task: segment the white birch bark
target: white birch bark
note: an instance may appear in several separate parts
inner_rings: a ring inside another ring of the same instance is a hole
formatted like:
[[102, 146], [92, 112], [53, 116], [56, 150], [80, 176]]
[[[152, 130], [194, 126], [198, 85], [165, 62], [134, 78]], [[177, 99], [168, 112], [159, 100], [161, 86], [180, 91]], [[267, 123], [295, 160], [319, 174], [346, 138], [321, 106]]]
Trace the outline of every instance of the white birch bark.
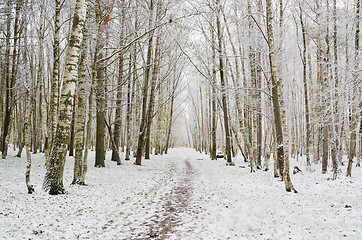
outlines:
[[[55, 0], [55, 9], [54, 32], [53, 55], [53, 71], [51, 81], [51, 86], [50, 109], [50, 129], [49, 127], [50, 133], [50, 141], [52, 141], [56, 130], [57, 122], [58, 111], [59, 89], [59, 66], [60, 68], [59, 59], [60, 52], [59, 47], [60, 22], [61, 0]], [[51, 150], [51, 143], [50, 148]], [[48, 159], [45, 160], [48, 161]]]
[[63, 184], [63, 174], [69, 136], [70, 124], [72, 115], [72, 111], [75, 88], [78, 77], [78, 66], [80, 51], [80, 46], [83, 36], [83, 28], [85, 23], [87, 6], [87, 0], [77, 0], [74, 14], [72, 32], [69, 46], [67, 50], [66, 61], [63, 84], [61, 92], [59, 108], [59, 117], [50, 155], [49, 161], [46, 167], [46, 172], [43, 185], [43, 189], [53, 195], [62, 194], [65, 192]]
[[[72, 184], [76, 184], [85, 185], [84, 178], [85, 178], [85, 173], [86, 169], [83, 165], [83, 161], [85, 136], [85, 129], [86, 107], [86, 94], [85, 90], [86, 86], [86, 73], [87, 51], [87, 39], [88, 33], [87, 26], [87, 22], [85, 22], [83, 33], [83, 38], [81, 48], [81, 53], [79, 65], [78, 90], [78, 114], [76, 126], [75, 139], [75, 144], [76, 150], [75, 148], [74, 167], [74, 175]], [[84, 177], [81, 178], [82, 174]]]
[[31, 157], [30, 148], [31, 144], [30, 125], [30, 107], [31, 109], [30, 101], [30, 97], [29, 90], [27, 90], [25, 98], [25, 102], [24, 107], [26, 112], [25, 113], [24, 125], [25, 131], [25, 147], [26, 151], [27, 163], [25, 177], [28, 194], [32, 194], [34, 191], [33, 185], [30, 182], [31, 162], [32, 164]]
[[290, 178], [289, 169], [289, 157], [284, 158], [284, 147], [282, 123], [278, 91], [277, 89], [279, 84], [276, 76], [277, 72], [275, 56], [274, 40], [272, 23], [273, 19], [272, 7], [271, 0], [266, 1], [267, 24], [267, 28], [269, 51], [269, 59], [271, 75], [272, 85], [272, 98], [275, 128], [277, 143], [277, 154], [278, 162], [284, 166], [283, 172], [282, 172], [285, 185], [286, 191], [290, 192], [293, 189], [295, 193], [297, 192], [293, 186]]

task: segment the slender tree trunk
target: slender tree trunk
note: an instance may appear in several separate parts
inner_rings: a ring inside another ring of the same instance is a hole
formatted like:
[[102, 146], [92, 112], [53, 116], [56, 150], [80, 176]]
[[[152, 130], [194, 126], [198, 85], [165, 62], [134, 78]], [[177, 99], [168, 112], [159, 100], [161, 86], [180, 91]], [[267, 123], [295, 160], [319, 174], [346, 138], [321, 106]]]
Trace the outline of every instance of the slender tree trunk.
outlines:
[[69, 156], [74, 156], [74, 151], [75, 137], [75, 133], [76, 127], [75, 129], [76, 123], [76, 116], [77, 106], [76, 108], [77, 102], [77, 94], [75, 94], [74, 97], [73, 102], [75, 103], [73, 104], [72, 119], [70, 129], [70, 134], [69, 151]]
[[[5, 93], [4, 104], [4, 108], [2, 105], [1, 108], [5, 110], [4, 111], [2, 117], [0, 121], [2, 121], [2, 132], [0, 144], [0, 149], [2, 153], [3, 160], [6, 156], [7, 147], [7, 143], [6, 142], [9, 128], [10, 120], [9, 118], [10, 114], [9, 110], [11, 110], [10, 105], [11, 88], [10, 87], [10, 51], [11, 29], [11, 10], [12, 8], [11, 1], [7, 1], [6, 8], [7, 8], [6, 19], [6, 29], [5, 52], [4, 75], [3, 74], [4, 82], [4, 89], [6, 89]], [[3, 92], [2, 94], [2, 98], [3, 96]]]
[[40, 144], [39, 148], [42, 149], [45, 154], [45, 163], [49, 157], [48, 135], [47, 124], [47, 102], [46, 100], [47, 96], [45, 92], [45, 67], [43, 67], [44, 63], [44, 47], [45, 29], [43, 30], [45, 23], [45, 17], [43, 11], [41, 14], [41, 22], [39, 42], [39, 60], [38, 77], [38, 81], [40, 85], [39, 88], [39, 124], [38, 123], [40, 138], [38, 142]]
[[[36, 153], [37, 149], [36, 145], [37, 139], [37, 133], [36, 128], [37, 118], [36, 99], [36, 92], [37, 94], [35, 71], [34, 47], [32, 43], [31, 48], [30, 60], [29, 62], [30, 68], [31, 84], [30, 82], [31, 96], [31, 105], [32, 109], [31, 113], [32, 123], [31, 139], [32, 137], [31, 144], [31, 149], [33, 153]], [[30, 42], [33, 43], [33, 41]]]
[[130, 74], [133, 65], [133, 71], [135, 71], [132, 75], [132, 82], [129, 78], [127, 85], [127, 99], [126, 128], [126, 149], [125, 160], [130, 160], [131, 137], [131, 131], [132, 111], [132, 103], [134, 92], [131, 95], [132, 88], [134, 91], [135, 87], [135, 82], [137, 78], [136, 73], [136, 65], [135, 67], [137, 55], [137, 50], [135, 46], [133, 52], [133, 53], [131, 57], [129, 57], [133, 60], [133, 64], [131, 60], [129, 64]]
[[[352, 167], [356, 149], [356, 142], [357, 128], [358, 110], [357, 103], [354, 102], [356, 97], [358, 94], [356, 88], [356, 86], [353, 90], [351, 99], [352, 99], [350, 104], [352, 105], [350, 111], [350, 127], [349, 148], [348, 159], [347, 176], [351, 178]], [[360, 0], [356, 0], [356, 12], [355, 21], [356, 25], [355, 38], [355, 58], [353, 70], [353, 79], [357, 86], [359, 81], [359, 47], [360, 41], [359, 37], [360, 29], [360, 11], [361, 7]], [[362, 111], [360, 108], [361, 113], [362, 115]]]
[[7, 155], [8, 145], [8, 136], [11, 130], [12, 115], [13, 107], [15, 103], [14, 94], [14, 88], [16, 81], [16, 71], [17, 67], [16, 63], [17, 55], [17, 47], [19, 36], [18, 34], [19, 30], [19, 24], [20, 12], [22, 5], [22, 1], [17, 1], [16, 6], [14, 30], [13, 50], [12, 55], [12, 69], [10, 74], [10, 38], [11, 34], [10, 32], [11, 26], [10, 22], [11, 20], [10, 16], [11, 6], [9, 2], [8, 8], [9, 10], [7, 24], [6, 50], [6, 80], [5, 113], [4, 122], [3, 126], [2, 147], [2, 158], [5, 159]]
[[334, 27], [333, 34], [334, 56], [334, 81], [335, 79], [334, 87], [333, 100], [334, 104], [333, 115], [333, 121], [332, 121], [334, 125], [332, 131], [331, 151], [332, 156], [333, 170], [333, 179], [336, 179], [337, 175], [338, 167], [338, 163], [337, 159], [338, 151], [339, 139], [338, 139], [339, 117], [339, 106], [338, 108], [339, 103], [338, 99], [339, 93], [338, 94], [339, 84], [338, 59], [338, 55], [337, 22], [337, 1], [333, 0], [333, 21]]
[[307, 56], [306, 31], [303, 18], [303, 11], [301, 6], [299, 6], [300, 14], [300, 21], [302, 30], [303, 46], [302, 58], [303, 68], [304, 98], [305, 108], [305, 112], [306, 130], [305, 128], [306, 134], [306, 154], [307, 166], [311, 166], [310, 155], [309, 150], [310, 152], [310, 134], [311, 128], [310, 124], [309, 107], [308, 91], [307, 76]]
[[[255, 104], [250, 100], [249, 94], [246, 94], [246, 101], [244, 114], [245, 122], [244, 132], [245, 138], [245, 143], [247, 151], [247, 156], [250, 163], [251, 172], [255, 172], [254, 171], [255, 151], [254, 150], [255, 144], [253, 144], [253, 137], [255, 138], [252, 133], [256, 126], [253, 125], [251, 120], [253, 116], [250, 112], [251, 107]], [[255, 48], [252, 44], [253, 41], [251, 40], [253, 37], [252, 33], [253, 29], [253, 24], [251, 16], [252, 16], [252, 9], [251, 2], [252, 1], [248, 0], [247, 3], [249, 19], [248, 20], [248, 33], [251, 41], [249, 43], [249, 59], [250, 69], [251, 83], [255, 83], [257, 78], [256, 71], [256, 52]], [[247, 89], [251, 89], [253, 87], [249, 84], [245, 80], [244, 85]], [[254, 90], [252, 96], [255, 97]]]
[[[87, 164], [89, 150], [91, 149], [91, 141], [93, 112], [93, 100], [95, 81], [95, 74], [94, 72], [92, 73], [90, 91], [88, 98], [88, 117], [86, 125], [85, 149], [85, 150], [81, 168], [80, 185], [85, 185], [85, 179], [87, 171], [88, 163]], [[85, 36], [88, 37], [88, 34]]]
[[261, 55], [262, 54], [258, 53], [259, 65], [258, 63], [257, 69], [256, 90], [255, 96], [256, 106], [256, 117], [255, 115], [256, 121], [256, 134], [257, 132], [256, 140], [257, 138], [256, 145], [256, 157], [257, 169], [262, 169], [261, 157], [262, 153], [262, 107], [261, 88], [262, 90], [261, 84], [262, 76], [261, 59]]
[[[142, 159], [142, 154], [144, 149], [146, 132], [147, 118], [146, 112], [147, 112], [148, 87], [150, 75], [150, 69], [153, 47], [153, 32], [150, 32], [148, 42], [148, 48], [146, 64], [142, 94], [142, 109], [140, 127], [138, 135], [138, 141], [135, 164], [137, 165], [141, 165]], [[150, 0], [150, 5], [149, 10], [150, 14], [149, 19], [149, 28], [151, 29], [153, 26], [153, 0]]]
[[121, 137], [122, 125], [122, 108], [123, 86], [123, 70], [124, 60], [123, 53], [121, 57], [120, 55], [119, 64], [119, 71], [118, 84], [117, 88], [118, 88], [117, 92], [116, 109], [115, 116], [114, 129], [113, 138], [114, 144], [112, 144], [112, 153], [111, 160], [117, 162], [117, 166], [121, 164], [121, 159], [119, 153]]
[[[151, 84], [149, 103], [147, 115], [146, 129], [145, 144], [145, 159], [150, 159], [150, 150], [152, 153], [152, 150], [150, 146], [150, 140], [151, 136], [150, 132], [153, 121], [154, 103], [155, 95], [155, 91], [158, 75], [158, 70], [159, 54], [160, 44], [161, 32], [159, 27], [157, 31], [156, 43], [154, 57], [153, 70]], [[159, 24], [161, 15], [161, 1], [159, 1], [157, 5], [156, 16], [157, 21], [156, 24]]]
[[[112, 153], [111, 160], [117, 162], [117, 166], [121, 164], [121, 159], [119, 153], [119, 149], [121, 137], [122, 125], [122, 108], [123, 86], [124, 82], [123, 84], [124, 79], [123, 75], [124, 67], [124, 53], [121, 53], [119, 57], [119, 73], [117, 85], [117, 93], [116, 110], [115, 117], [114, 134], [114, 139], [115, 145], [113, 150], [112, 148]], [[120, 45], [120, 49], [122, 49], [124, 45], [125, 41], [125, 1], [123, 0], [121, 2], [121, 26]]]
[[[257, 169], [262, 169], [261, 164], [262, 130], [262, 125], [261, 102], [261, 92], [262, 70], [262, 63], [261, 52], [257, 49], [261, 49], [261, 43], [259, 38], [257, 38], [255, 43], [257, 48], [254, 54], [255, 65], [255, 78], [251, 80], [253, 80], [253, 114], [252, 116], [253, 120], [252, 129], [254, 134], [252, 138], [253, 140], [253, 159], [255, 163]], [[262, 1], [260, 0], [256, 2], [258, 10], [263, 13]], [[262, 18], [257, 14], [257, 21], [261, 22]], [[282, 21], [283, 17], [281, 16], [280, 20]]]
[[75, 145], [74, 170], [73, 179], [72, 184], [76, 184], [85, 185], [85, 180], [81, 178], [83, 174], [86, 174], [82, 171], [86, 171], [83, 161], [84, 161], [83, 155], [85, 155], [85, 151], [88, 151], [87, 146], [84, 151], [85, 146], [85, 130], [86, 108], [86, 76], [87, 54], [88, 26], [87, 22], [88, 18], [88, 13], [87, 13], [83, 29], [83, 37], [81, 47], [81, 53], [79, 62], [78, 83], [78, 113], [76, 126], [75, 139]]
[[105, 78], [104, 72], [105, 68], [104, 64], [100, 61], [103, 57], [103, 53], [98, 53], [96, 65], [96, 106], [96, 124], [97, 122], [96, 129], [96, 150], [95, 163], [95, 167], [105, 167], [105, 131], [106, 133], [105, 118], [106, 105], [105, 98], [105, 87], [104, 89], [105, 82], [104, 78]]
[[217, 147], [217, 138], [216, 140], [217, 134], [217, 114], [216, 95], [216, 91], [215, 91], [217, 83], [216, 82], [216, 75], [217, 71], [216, 66], [216, 46], [215, 35], [213, 30], [211, 30], [211, 34], [212, 40], [211, 45], [212, 43], [212, 86], [211, 95], [212, 93], [211, 100], [211, 111], [212, 117], [211, 126], [212, 124], [211, 131], [211, 146], [212, 144], [211, 151], [211, 160], [215, 160], [217, 159], [216, 155]]
[[30, 128], [30, 111], [31, 105], [29, 104], [30, 102], [30, 97], [29, 90], [27, 90], [25, 96], [25, 105], [24, 103], [25, 113], [24, 125], [25, 131], [25, 145], [27, 161], [26, 172], [25, 177], [28, 194], [32, 194], [35, 191], [33, 186], [30, 182], [31, 164], [32, 164], [31, 157], [30, 147], [31, 143]]
[[106, 100], [105, 89], [106, 83], [105, 78], [106, 64], [103, 59], [104, 55], [104, 51], [105, 40], [104, 31], [110, 19], [110, 16], [113, 9], [114, 0], [109, 5], [105, 16], [101, 16], [102, 9], [101, 8], [102, 4], [102, 0], [96, 0], [96, 20], [98, 25], [98, 29], [96, 43], [96, 54], [95, 52], [96, 60], [95, 64], [96, 80], [96, 124], [97, 122], [96, 131], [96, 146], [95, 167], [105, 167], [105, 141], [106, 125], [105, 121], [106, 109]]
[[[38, 122], [38, 118], [37, 103], [38, 87], [38, 83], [35, 76], [35, 73], [33, 73], [33, 89], [31, 98], [32, 106], [32, 151], [35, 155], [37, 153], [38, 149], [38, 126], [37, 128]], [[35, 67], [32, 68], [35, 69]], [[34, 70], [31, 71], [34, 72]]]
[[[25, 178], [28, 194], [32, 194], [35, 191], [33, 186], [30, 181], [31, 165], [32, 164], [31, 159], [31, 151], [30, 153], [31, 145], [31, 117], [31, 106], [30, 91], [28, 88], [30, 85], [28, 81], [26, 80], [25, 82], [27, 87], [26, 92], [24, 98], [24, 108], [25, 112], [24, 121], [24, 131], [23, 136], [24, 140], [23, 143], [25, 147], [27, 161], [27, 165], [26, 169]], [[27, 48], [27, 28], [28, 24], [27, 20], [25, 20], [24, 27], [25, 27], [24, 32], [24, 44], [26, 50]], [[27, 54], [25, 50], [23, 56], [23, 61], [25, 65], [26, 67], [28, 62], [27, 59]], [[28, 1], [25, 1], [25, 9], [24, 16], [26, 19], [27, 15], [27, 11]], [[25, 75], [26, 79], [28, 79], [28, 73], [26, 70]]]
[[202, 152], [205, 152], [205, 146], [204, 129], [204, 114], [203, 105], [204, 105], [202, 89], [200, 85], [199, 89], [200, 101], [200, 108], [201, 124], [200, 128], [201, 144], [201, 148]]
[[[237, 116], [240, 130], [243, 131], [243, 115], [241, 105], [241, 98], [242, 100], [240, 89], [240, 73], [239, 62], [238, 58], [234, 58], [235, 69], [236, 75], [236, 80], [233, 74], [232, 76], [235, 92], [235, 103], [237, 112]], [[225, 25], [229, 39], [233, 52], [233, 53], [236, 57], [238, 54], [234, 43], [233, 42], [232, 38], [225, 14], [224, 15], [224, 11], [223, 14]], [[238, 141], [237, 132], [233, 130], [231, 131], [234, 132], [236, 143], [242, 153], [245, 160], [246, 160], [246, 157], [243, 152], [240, 144]], [[238, 32], [239, 34], [239, 29]]]
[[[323, 43], [322, 46], [321, 53], [323, 58], [322, 73], [323, 78], [322, 87], [322, 91], [323, 97], [322, 95], [323, 105], [323, 137], [322, 141], [323, 145], [322, 174], [328, 173], [327, 172], [329, 153], [329, 141], [331, 141], [334, 146], [333, 140], [334, 142], [333, 135], [333, 112], [330, 113], [327, 107], [328, 102], [329, 98], [328, 93], [328, 83], [330, 83], [332, 77], [330, 73], [330, 44], [329, 39], [330, 41], [329, 24], [329, 1], [327, 0], [326, 26], [325, 45]], [[324, 30], [321, 23], [321, 31], [325, 31]], [[334, 153], [332, 150], [333, 156], [331, 157], [335, 157]], [[332, 121], [332, 127], [331, 123]]]
[[294, 188], [291, 182], [289, 171], [289, 162], [287, 157], [284, 165], [284, 150], [283, 133], [281, 115], [279, 103], [278, 88], [278, 83], [276, 75], [275, 54], [274, 45], [274, 41], [272, 23], [272, 9], [271, 0], [266, 0], [267, 25], [268, 40], [269, 52], [269, 59], [271, 75], [272, 87], [272, 102], [273, 108], [275, 129], [277, 145], [277, 156], [279, 164], [283, 164], [284, 166], [284, 172], [279, 172], [283, 177], [285, 184], [286, 191], [290, 192], [292, 189], [294, 192], [298, 192]]
[[[19, 101], [19, 104], [17, 104], [17, 113], [18, 111], [17, 121], [18, 135], [17, 133], [18, 141], [18, 152], [16, 156], [17, 157], [21, 158], [22, 152], [25, 145], [25, 128], [23, 125], [23, 124], [25, 121], [23, 116], [22, 115], [23, 110], [21, 101], [18, 100]], [[25, 98], [24, 101], [25, 103]]]
[[[161, 142], [162, 128], [162, 124], [163, 118], [162, 120], [162, 115], [164, 112], [162, 107], [161, 109], [163, 97], [164, 95], [163, 86], [160, 84], [158, 88], [157, 98], [158, 104], [157, 114], [156, 121], [156, 128], [155, 145], [155, 155], [161, 154], [162, 155], [164, 150], [166, 150], [166, 149], [162, 147]], [[166, 132], [167, 130], [167, 125], [166, 127]]]
[[[223, 40], [220, 23], [219, 15], [220, 11], [218, 11], [216, 18], [218, 43], [219, 65], [220, 79], [222, 95], [222, 103], [224, 118], [225, 141], [225, 142], [227, 161], [227, 165], [232, 166], [234, 166], [234, 163], [232, 161], [231, 151], [230, 140], [230, 133], [229, 124], [228, 109], [227, 102], [226, 89], [227, 87], [225, 81], [224, 65], [223, 56], [222, 46], [223, 44]], [[220, 0], [216, 0], [217, 6], [218, 8], [222, 7], [220, 5]]]
[[[166, 155], [170, 146], [170, 142], [173, 119], [174, 105], [175, 92], [176, 88], [175, 83], [174, 85], [172, 91], [171, 95], [170, 106], [170, 112], [168, 120], [167, 132], [166, 136], [165, 153]], [[175, 82], [176, 80], [177, 79], [174, 79], [174, 84]]]
[[53, 145], [48, 163], [46, 167], [46, 172], [43, 185], [44, 190], [53, 195], [62, 194], [65, 192], [63, 184], [63, 178], [64, 166], [66, 158], [67, 145], [69, 140], [69, 134], [72, 111], [73, 100], [78, 74], [78, 66], [81, 44], [83, 36], [83, 28], [85, 23], [87, 7], [87, 0], [77, 0], [74, 14], [72, 31], [71, 40], [67, 49], [66, 62], [63, 84], [60, 98], [59, 115], [55, 137], [53, 141]]
[[[43, 100], [45, 96], [43, 94], [44, 85], [43, 87], [44, 77], [44, 43], [45, 31], [44, 27], [45, 23], [45, 18], [44, 14], [45, 14], [44, 6], [44, 1], [42, 1], [42, 3], [40, 16], [39, 43], [38, 45], [39, 53], [38, 71], [37, 78], [37, 88], [38, 94], [37, 92], [36, 99], [38, 100], [37, 105], [38, 117], [38, 121], [36, 125], [37, 126], [36, 130], [38, 134], [37, 133], [36, 147], [40, 152], [44, 152], [43, 141], [44, 137], [43, 136], [44, 131], [43, 130], [45, 126], [43, 126], [45, 117], [45, 112], [43, 108]], [[48, 153], [45, 158], [46, 160], [48, 155]]]
[[274, 171], [274, 178], [278, 178], [279, 176], [278, 172], [279, 168], [278, 164], [279, 164], [277, 156], [278, 156], [277, 151], [277, 146], [278, 146], [276, 138], [275, 129], [274, 127], [273, 132], [274, 144], [273, 151], [273, 155], [274, 165], [273, 163]]
[[[59, 80], [60, 58], [60, 49], [59, 45], [60, 31], [60, 18], [61, 4], [61, 0], [55, 0], [55, 7], [54, 28], [54, 32], [53, 55], [53, 69], [51, 81], [51, 86], [50, 109], [50, 149], [52, 148], [52, 144], [54, 137], [56, 129], [58, 116], [59, 96]], [[46, 163], [49, 161], [46, 159]]]

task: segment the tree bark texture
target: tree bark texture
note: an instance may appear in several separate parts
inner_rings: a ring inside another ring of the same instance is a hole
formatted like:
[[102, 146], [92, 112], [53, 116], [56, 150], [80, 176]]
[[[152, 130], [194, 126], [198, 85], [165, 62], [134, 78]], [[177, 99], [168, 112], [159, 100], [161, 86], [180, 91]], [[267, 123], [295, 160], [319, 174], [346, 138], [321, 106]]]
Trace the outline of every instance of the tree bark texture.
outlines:
[[[150, 74], [150, 69], [153, 47], [153, 32], [149, 32], [148, 46], [147, 57], [145, 71], [143, 87], [142, 94], [142, 109], [140, 126], [138, 134], [138, 140], [135, 165], [141, 165], [142, 159], [143, 150], [144, 150], [146, 131], [147, 117], [146, 112], [147, 114], [147, 107], [148, 89]], [[150, 5], [149, 10], [150, 14], [149, 19], [149, 28], [151, 29], [153, 26], [153, 0], [150, 0]]]
[[[222, 44], [223, 39], [221, 29], [219, 16], [217, 15], [216, 19], [217, 23], [217, 33], [218, 41], [219, 67], [220, 79], [222, 95], [222, 103], [224, 118], [225, 141], [225, 142], [227, 161], [227, 165], [235, 165], [232, 161], [231, 151], [230, 140], [230, 131], [229, 126], [228, 109], [227, 102], [226, 89], [227, 87], [225, 81], [224, 65], [222, 48], [223, 42]], [[220, 7], [220, 1], [218, 0], [216, 2], [219, 8]]]
[[66, 158], [67, 146], [69, 142], [69, 135], [71, 118], [72, 116], [73, 102], [76, 84], [78, 77], [78, 66], [81, 44], [83, 36], [83, 28], [85, 23], [87, 7], [87, 0], [77, 0], [73, 20], [73, 24], [71, 37], [68, 49], [67, 48], [66, 60], [63, 84], [60, 97], [59, 116], [55, 137], [53, 141], [53, 145], [48, 163], [46, 167], [46, 172], [43, 185], [43, 189], [53, 195], [61, 194], [65, 193], [63, 182], [63, 178], [64, 166]]
[[[271, 0], [266, 0], [267, 25], [268, 40], [269, 52], [269, 61], [271, 74], [272, 88], [272, 102], [274, 118], [275, 129], [277, 146], [276, 145], [277, 151], [277, 155], [278, 163], [284, 166], [284, 172], [279, 172], [280, 176], [283, 176], [285, 184], [286, 191], [290, 192], [292, 190], [296, 191], [293, 186], [291, 182], [289, 171], [289, 161], [286, 161], [286, 164], [284, 165], [284, 151], [283, 132], [282, 125], [280, 108], [279, 104], [278, 87], [278, 83], [276, 75], [275, 55], [274, 42], [272, 23], [272, 11]], [[278, 169], [281, 169], [280, 165]]]
[[76, 126], [75, 139], [75, 146], [74, 167], [73, 184], [85, 185], [84, 177], [82, 180], [82, 175], [85, 175], [86, 169], [83, 162], [84, 160], [84, 151], [87, 151], [88, 149], [85, 150], [85, 135], [86, 103], [86, 74], [87, 52], [88, 28], [87, 19], [88, 21], [88, 14], [87, 12], [85, 23], [83, 29], [83, 37], [81, 47], [81, 52], [79, 64], [78, 81], [78, 113]]
[[17, 67], [16, 63], [17, 57], [17, 46], [19, 37], [18, 32], [19, 34], [19, 22], [20, 12], [22, 5], [22, 1], [17, 1], [16, 6], [15, 20], [14, 29], [13, 48], [12, 57], [12, 69], [10, 74], [10, 53], [11, 21], [10, 13], [11, 9], [9, 1], [8, 4], [8, 10], [7, 25], [6, 48], [6, 56], [5, 54], [6, 62], [6, 74], [6, 82], [5, 105], [5, 115], [3, 123], [2, 148], [2, 158], [5, 159], [7, 155], [8, 145], [8, 136], [10, 132], [11, 128], [12, 115], [13, 107], [15, 103], [14, 94], [14, 88], [16, 81], [16, 71]]

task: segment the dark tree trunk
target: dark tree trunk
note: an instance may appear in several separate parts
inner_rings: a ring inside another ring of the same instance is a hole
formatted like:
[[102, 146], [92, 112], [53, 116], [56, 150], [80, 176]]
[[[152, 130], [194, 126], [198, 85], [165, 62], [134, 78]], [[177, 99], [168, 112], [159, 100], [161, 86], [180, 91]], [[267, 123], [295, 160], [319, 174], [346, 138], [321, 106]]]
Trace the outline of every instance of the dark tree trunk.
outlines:
[[77, 97], [75, 93], [73, 101], [74, 102], [73, 107], [72, 119], [71, 123], [70, 132], [71, 130], [70, 135], [69, 152], [69, 156], [74, 156], [74, 151], [75, 133], [75, 127], [76, 109], [76, 103]]

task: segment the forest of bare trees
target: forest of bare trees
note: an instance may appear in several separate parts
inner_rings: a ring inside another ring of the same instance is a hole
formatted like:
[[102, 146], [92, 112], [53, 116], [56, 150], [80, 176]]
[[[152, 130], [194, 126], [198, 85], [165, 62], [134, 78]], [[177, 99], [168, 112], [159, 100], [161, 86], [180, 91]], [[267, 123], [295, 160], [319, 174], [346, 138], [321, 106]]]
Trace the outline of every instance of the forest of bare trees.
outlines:
[[[322, 163], [321, 173], [325, 173], [331, 168], [334, 180], [339, 173], [351, 176], [353, 166], [360, 166], [361, 152], [361, 99], [360, 26], [360, 1], [315, 0], [275, 1], [199, 1], [192, 6], [205, 11], [196, 16], [197, 21], [191, 20], [191, 31], [196, 37], [190, 39], [192, 44], [189, 57], [194, 59], [195, 74], [201, 78], [199, 86], [200, 91], [193, 94], [191, 139], [189, 144], [199, 150], [210, 153], [214, 160], [216, 149], [224, 151], [228, 160], [239, 152], [249, 164], [252, 172], [257, 169], [269, 170], [271, 155], [274, 160], [274, 176], [283, 178], [287, 191], [295, 190], [291, 181], [289, 158], [302, 159], [306, 165]], [[340, 166], [348, 164], [347, 172], [341, 172]], [[347, 161], [343, 161], [343, 156], [347, 156]]]
[[[193, 1], [159, 0], [70, 0], [0, 0], [0, 148], [2, 159], [6, 159], [10, 147], [18, 150], [17, 157], [21, 157], [24, 148], [27, 160], [26, 183], [29, 194], [34, 191], [31, 181], [31, 154], [44, 153], [45, 174], [42, 188], [51, 194], [64, 194], [63, 173], [66, 156], [74, 156], [74, 173], [73, 184], [85, 185], [89, 154], [95, 154], [94, 167], [105, 167], [106, 151], [111, 151], [111, 161], [120, 166], [124, 160], [132, 160], [137, 165], [143, 164], [142, 160], [152, 158], [151, 154], [166, 154], [170, 147], [185, 145], [210, 155], [212, 160], [222, 153], [228, 166], [234, 166], [233, 158], [240, 153], [249, 164], [251, 172], [273, 169], [274, 177], [284, 180], [286, 191], [297, 191], [292, 182], [290, 170], [290, 158], [297, 159], [307, 166], [321, 163], [321, 174], [333, 171], [333, 180], [341, 174], [351, 176], [355, 167], [360, 167], [362, 148], [362, 100], [360, 30], [360, 0], [197, 0]], [[347, 164], [347, 172], [342, 172], [340, 166]]]

